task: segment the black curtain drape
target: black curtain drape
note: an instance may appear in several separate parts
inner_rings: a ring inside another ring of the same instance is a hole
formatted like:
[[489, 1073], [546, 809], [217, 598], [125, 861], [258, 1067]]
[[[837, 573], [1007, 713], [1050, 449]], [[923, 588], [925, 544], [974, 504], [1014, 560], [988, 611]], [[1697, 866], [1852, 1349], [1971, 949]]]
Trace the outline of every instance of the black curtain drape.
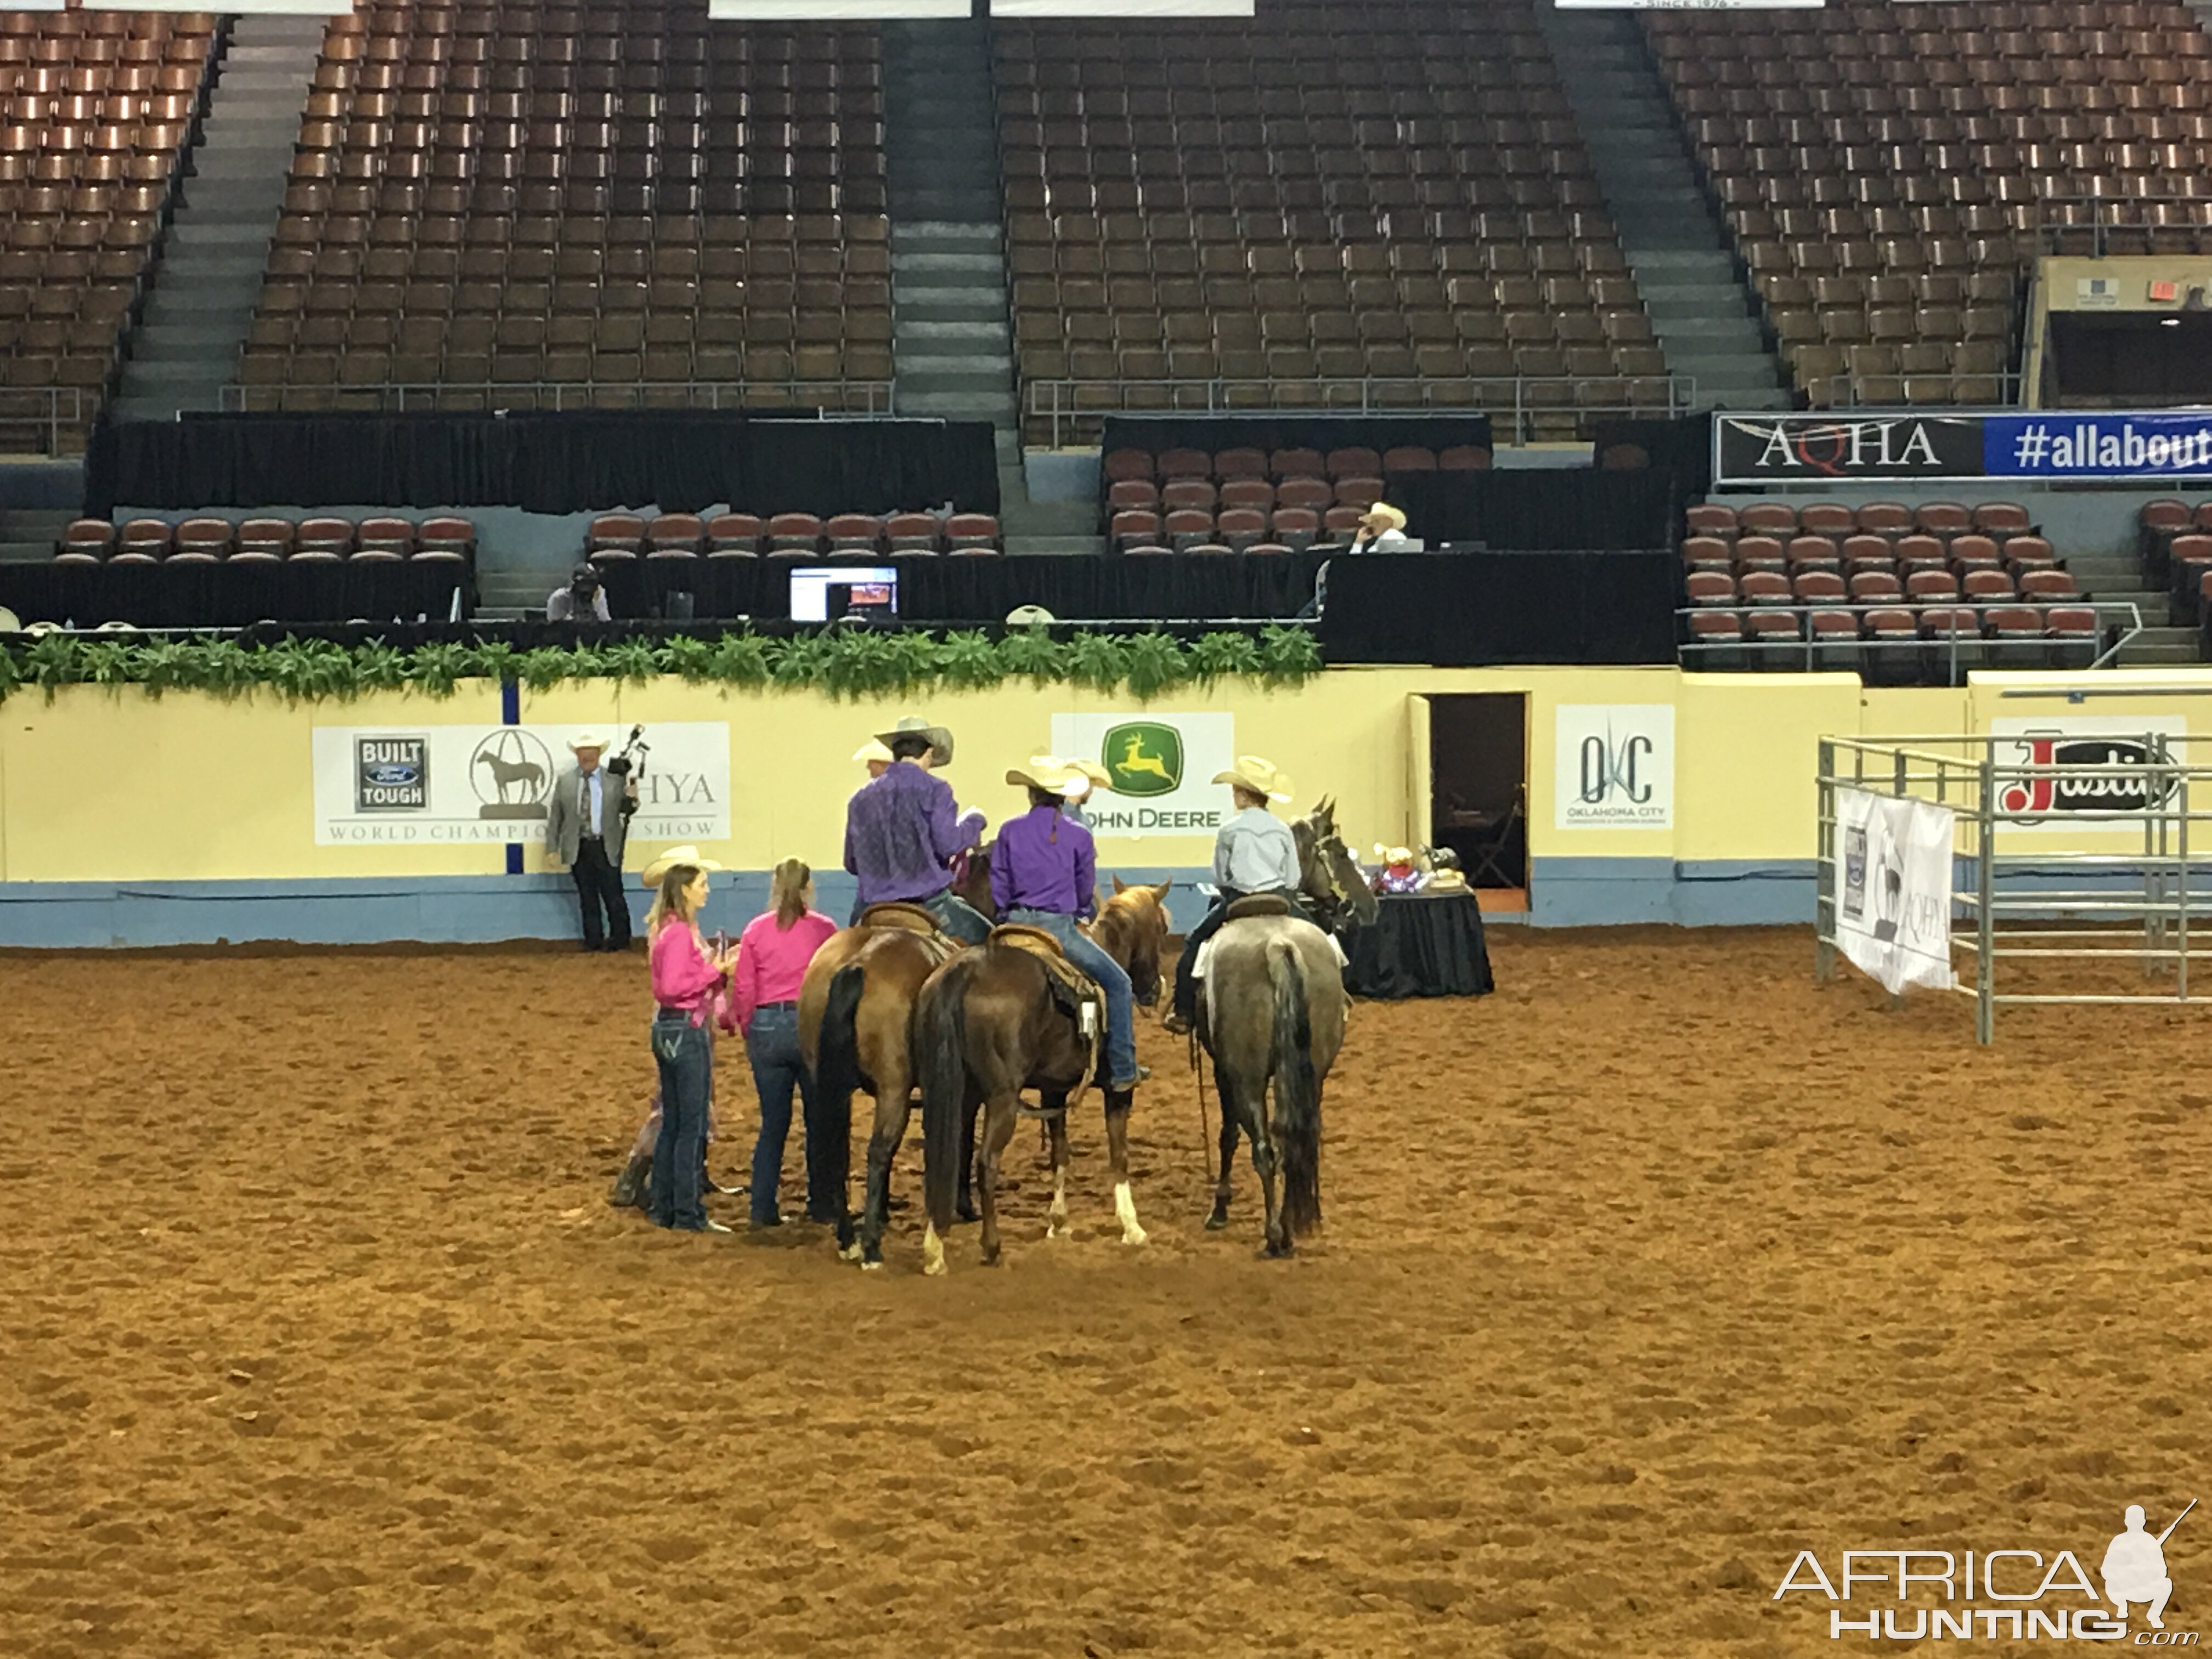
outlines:
[[1644, 549], [1675, 545], [1679, 507], [1674, 476], [1660, 471], [1605, 471], [1577, 468], [1394, 474], [1386, 480], [1386, 498], [1407, 514], [1407, 532], [1433, 546], [1441, 542], [1474, 542], [1494, 550]]
[[994, 431], [988, 422], [766, 419], [741, 413], [672, 410], [498, 414], [204, 414], [173, 421], [105, 423], [94, 433], [86, 461], [88, 514], [110, 518], [118, 507], [179, 509], [357, 505], [423, 509], [504, 505], [550, 514], [653, 506], [674, 513], [724, 506], [741, 512], [881, 513], [939, 507], [996, 514], [1000, 502]]
[[1421, 663], [1446, 667], [1515, 664], [1660, 664], [1675, 661], [1680, 557], [1672, 551], [1578, 551], [1340, 556], [1331, 564], [1321, 638], [1331, 662]]
[[1121, 558], [1054, 556], [915, 556], [884, 560], [710, 558], [609, 561], [601, 565], [610, 611], [621, 618], [666, 616], [670, 594], [690, 592], [696, 617], [787, 617], [790, 571], [795, 567], [887, 563], [899, 572], [898, 614], [910, 622], [997, 622], [1018, 605], [1039, 604], [1061, 620], [1273, 618], [1291, 617], [1312, 598], [1315, 574], [1325, 555], [1312, 553], [1286, 556], [1152, 556]]
[[109, 622], [125, 622], [142, 628], [245, 627], [263, 621], [284, 623], [448, 617], [458, 592], [465, 615], [473, 604], [469, 568], [458, 562], [309, 561], [295, 562], [245, 561], [234, 562], [112, 563], [43, 562], [0, 563], [0, 601], [26, 623], [45, 621], [90, 628]]
[[1437, 996], [1472, 996], [1488, 994], [1494, 987], [1479, 902], [1472, 892], [1453, 895], [1382, 896], [1376, 921], [1352, 933], [1347, 950], [1350, 961], [1344, 975], [1345, 989], [1355, 996], [1387, 1000]]
[[1594, 423], [1593, 461], [1601, 466], [1609, 448], [1629, 447], [1643, 450], [1650, 468], [1674, 474], [1681, 499], [1686, 502], [1701, 498], [1711, 489], [1712, 416], [1704, 413], [1672, 419], [1600, 419]]
[[1381, 451], [1397, 446], [1424, 447], [1437, 450], [1463, 445], [1492, 447], [1492, 422], [1486, 414], [1379, 416], [1344, 414], [1305, 415], [1273, 413], [1263, 415], [1108, 415], [1102, 440], [1104, 453], [1127, 447], [1156, 453], [1184, 447], [1213, 453], [1231, 448], [1253, 447], [1266, 451], [1286, 447], [1334, 448], [1364, 446]]

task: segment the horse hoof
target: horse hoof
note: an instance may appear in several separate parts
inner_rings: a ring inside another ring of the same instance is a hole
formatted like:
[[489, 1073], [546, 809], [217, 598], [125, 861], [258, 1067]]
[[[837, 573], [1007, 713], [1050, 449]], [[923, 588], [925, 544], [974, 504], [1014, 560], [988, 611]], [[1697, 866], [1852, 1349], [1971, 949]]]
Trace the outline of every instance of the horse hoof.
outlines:
[[1208, 1231], [1222, 1231], [1227, 1229], [1230, 1218], [1226, 1212], [1217, 1211], [1208, 1216], [1204, 1224], [1205, 1229]]
[[[882, 1270], [884, 1264], [881, 1260], [862, 1260], [860, 1264], [863, 1272], [874, 1272]], [[937, 1271], [942, 1271], [941, 1266]]]
[[965, 1224], [973, 1224], [979, 1220], [979, 1212], [971, 1206], [961, 1206], [956, 1209], [956, 1221]]
[[857, 1242], [840, 1248], [838, 1254], [840, 1259], [848, 1261], [858, 1261], [863, 1259], [864, 1253], [863, 1247]]
[[1125, 1229], [1122, 1243], [1127, 1246], [1142, 1246], [1148, 1243], [1148, 1234], [1139, 1226], [1133, 1225]]

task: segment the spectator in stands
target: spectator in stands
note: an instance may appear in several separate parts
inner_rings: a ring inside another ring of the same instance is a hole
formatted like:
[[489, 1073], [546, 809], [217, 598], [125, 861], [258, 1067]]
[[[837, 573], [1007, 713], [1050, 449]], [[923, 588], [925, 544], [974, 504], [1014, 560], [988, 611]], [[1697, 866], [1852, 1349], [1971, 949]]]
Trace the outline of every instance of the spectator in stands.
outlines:
[[933, 770], [951, 763], [953, 747], [950, 731], [910, 715], [880, 738], [895, 759], [882, 775], [857, 791], [849, 801], [842, 866], [860, 880], [854, 920], [869, 905], [896, 900], [915, 903], [932, 911], [947, 932], [965, 943], [981, 943], [989, 933], [989, 921], [951, 891], [950, 862], [956, 854], [979, 844], [985, 821], [978, 810], [958, 814], [951, 790]]
[[697, 917], [709, 894], [709, 872], [721, 867], [688, 846], [671, 849], [645, 872], [647, 884], [658, 889], [647, 921], [651, 979], [657, 1011], [651, 1030], [651, 1043], [659, 1076], [663, 1121], [653, 1150], [647, 1215], [658, 1226], [678, 1230], [726, 1233], [730, 1229], [706, 1217], [702, 1189], [708, 1121], [713, 1097], [713, 1019], [717, 1000], [730, 979], [735, 951], [711, 951], [698, 932]]
[[550, 623], [584, 620], [610, 621], [611, 614], [598, 571], [588, 562], [575, 566], [568, 586], [551, 592], [546, 605], [546, 618]]
[[1105, 1061], [1112, 1091], [1133, 1090], [1146, 1073], [1135, 1060], [1132, 983], [1125, 969], [1077, 927], [1097, 912], [1095, 846], [1088, 829], [1067, 818], [1063, 810], [1064, 790], [1081, 772], [1045, 756], [1006, 773], [1007, 783], [1027, 789], [1030, 811], [1000, 825], [994, 848], [990, 873], [992, 897], [1003, 921], [1042, 928], [1060, 941], [1068, 959], [1102, 988], [1106, 1001]]
[[1409, 539], [1404, 532], [1407, 520], [1403, 511], [1378, 500], [1362, 517], [1349, 550], [1353, 553], [1392, 551], [1405, 547]]
[[854, 752], [853, 760], [866, 763], [871, 781], [880, 778], [893, 763], [892, 751], [878, 738], [872, 738]]
[[1199, 950], [1223, 926], [1228, 908], [1237, 898], [1260, 892], [1280, 893], [1297, 909], [1296, 896], [1302, 877], [1297, 842], [1289, 826], [1273, 815], [1268, 803], [1291, 800], [1290, 780], [1261, 757], [1240, 756], [1234, 769], [1217, 775], [1212, 781], [1231, 786], [1237, 812], [1218, 832], [1213, 868], [1219, 895], [1206, 917], [1187, 934], [1176, 968], [1172, 1010], [1162, 1024], [1173, 1035], [1187, 1034], [1194, 1018]]
[[580, 896], [583, 950], [626, 952], [631, 941], [629, 915], [621, 872], [629, 811], [634, 811], [639, 788], [635, 772], [618, 784], [599, 765], [607, 739], [588, 730], [569, 740], [576, 762], [556, 778], [548, 807], [546, 848], [550, 860], [570, 871]]
[[775, 866], [769, 909], [748, 924], [742, 935], [732, 983], [733, 1018], [743, 1032], [760, 1105], [761, 1121], [751, 1165], [750, 1207], [752, 1229], [781, 1226], [777, 1194], [795, 1085], [799, 1091], [805, 1127], [809, 1219], [836, 1224], [845, 1212], [845, 1194], [831, 1191], [821, 1171], [823, 1135], [848, 1133], [847, 1126], [824, 1126], [818, 1117], [812, 1084], [800, 1060], [797, 1003], [808, 964], [837, 926], [815, 908], [811, 868], [797, 858], [787, 858]]

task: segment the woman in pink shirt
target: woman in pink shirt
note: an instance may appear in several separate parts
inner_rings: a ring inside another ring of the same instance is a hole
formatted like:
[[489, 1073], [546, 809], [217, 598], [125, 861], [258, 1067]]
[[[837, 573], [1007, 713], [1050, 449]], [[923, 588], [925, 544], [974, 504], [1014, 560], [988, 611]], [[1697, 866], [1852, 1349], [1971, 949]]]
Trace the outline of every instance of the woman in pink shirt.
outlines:
[[658, 892], [647, 919], [652, 986], [657, 1006], [650, 1037], [659, 1074], [663, 1121], [653, 1147], [648, 1216], [659, 1227], [724, 1233], [730, 1230], [706, 1217], [702, 1185], [708, 1117], [712, 1097], [712, 1019], [715, 1000], [730, 976], [732, 952], [711, 952], [700, 935], [696, 919], [709, 894], [708, 872], [722, 867], [686, 846], [664, 854], [647, 874], [658, 872]]
[[797, 1004], [806, 968], [821, 945], [838, 930], [832, 920], [812, 908], [813, 890], [809, 866], [789, 857], [774, 869], [770, 909], [750, 921], [741, 936], [732, 984], [732, 1014], [744, 1034], [760, 1105], [761, 1124], [751, 1165], [750, 1222], [755, 1230], [781, 1225], [777, 1194], [795, 1084], [800, 1092], [807, 1129], [808, 1208], [810, 1219], [834, 1224], [844, 1217], [846, 1194], [831, 1192], [821, 1172], [820, 1141], [825, 1133], [849, 1133], [849, 1126], [818, 1125], [812, 1083], [800, 1060]]

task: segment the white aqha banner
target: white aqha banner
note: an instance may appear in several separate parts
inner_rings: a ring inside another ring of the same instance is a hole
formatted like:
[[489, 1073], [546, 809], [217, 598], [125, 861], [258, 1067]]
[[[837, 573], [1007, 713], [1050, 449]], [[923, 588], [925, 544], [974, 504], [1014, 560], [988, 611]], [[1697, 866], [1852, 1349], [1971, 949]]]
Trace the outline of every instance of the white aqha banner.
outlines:
[[[317, 726], [312, 732], [315, 836], [318, 846], [543, 842], [552, 782], [574, 761], [567, 744], [585, 726], [425, 725], [369, 727]], [[639, 807], [628, 832], [632, 842], [714, 842], [729, 838], [730, 737], [727, 722], [675, 722], [646, 726]], [[622, 731], [599, 726], [598, 730], [620, 745]]]
[[1559, 705], [1555, 711], [1555, 828], [1564, 830], [1671, 828], [1674, 781], [1674, 709], [1671, 704], [1644, 705]]
[[1847, 787], [1836, 790], [1836, 942], [1846, 957], [1895, 995], [1911, 984], [1948, 989], [1956, 983], [1949, 950], [1954, 817], [1952, 809], [1920, 799], [1879, 795]]
[[1054, 714], [1051, 725], [1052, 753], [1104, 766], [1113, 779], [1111, 788], [1095, 791], [1084, 810], [1096, 835], [1121, 836], [1211, 836], [1234, 811], [1227, 788], [1210, 781], [1235, 763], [1234, 715], [1212, 713]]

